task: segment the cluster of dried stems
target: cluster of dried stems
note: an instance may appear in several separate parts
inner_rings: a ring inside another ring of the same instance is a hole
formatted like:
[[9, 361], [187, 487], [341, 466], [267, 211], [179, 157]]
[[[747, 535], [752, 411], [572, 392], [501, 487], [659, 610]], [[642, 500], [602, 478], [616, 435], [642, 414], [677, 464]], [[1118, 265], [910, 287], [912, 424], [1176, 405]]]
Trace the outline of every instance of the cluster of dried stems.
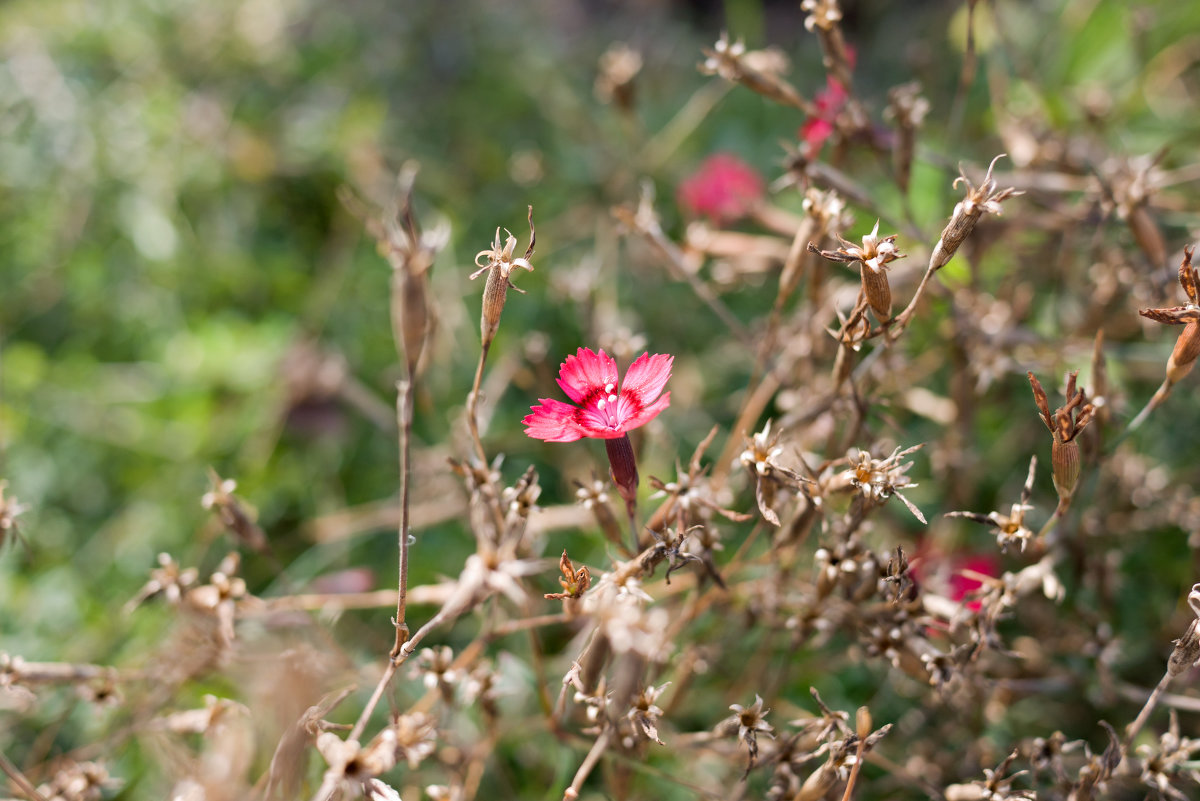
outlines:
[[[121, 724], [75, 752], [22, 749], [22, 766], [0, 755], [12, 795], [41, 801], [101, 798], [114, 783], [104, 764], [136, 738], [165, 768], [172, 799], [468, 799], [499, 796], [518, 768], [544, 784], [570, 759], [561, 797], [808, 800], [862, 797], [985, 799], [1188, 798], [1200, 793], [1199, 740], [1181, 735], [1176, 709], [1196, 712], [1200, 700], [1165, 692], [1173, 678], [1191, 674], [1200, 656], [1200, 584], [1186, 597], [1191, 611], [1156, 689], [1144, 691], [1119, 679], [1121, 649], [1106, 621], [1117, 583], [1109, 533], [1172, 525], [1197, 531], [1200, 502], [1186, 489], [1153, 506], [1137, 496], [1153, 469], [1125, 436], [1165, 401], [1200, 353], [1198, 279], [1187, 247], [1178, 273], [1188, 305], [1140, 312], [1155, 322], [1184, 325], [1161, 387], [1141, 415], [1122, 426], [1119, 388], [1109, 384], [1100, 321], [1135, 336], [1138, 299], [1161, 298], [1168, 248], [1155, 220], [1153, 200], [1179, 177], [1148, 161], [1095, 152], [1089, 179], [1063, 140], [1030, 143], [1019, 119], [1002, 126], [1021, 171], [963, 168], [941, 234], [922, 230], [905, 200], [927, 105], [913, 84], [896, 87], [886, 111], [856, 94], [837, 0], [803, 0], [808, 23], [846, 100], [830, 123], [834, 155], [792, 152], [773, 202], [754, 200], [737, 230], [696, 224], [677, 242], [661, 226], [650, 192], [613, 212], [631, 242], [629, 257], [662, 266], [725, 331], [720, 348], [754, 365], [730, 426], [716, 427], [668, 477], [649, 477], [632, 551], [611, 483], [578, 471], [578, 507], [539, 507], [539, 472], [530, 465], [508, 483], [486, 435], [494, 405], [512, 376], [511, 356], [488, 382], [488, 357], [507, 305], [517, 272], [540, 270], [532, 206], [527, 249], [502, 232], [474, 260], [483, 280], [479, 359], [449, 463], [462, 492], [437, 490], [475, 536], [475, 548], [457, 576], [432, 586], [408, 587], [409, 553], [440, 518], [424, 506], [413, 465], [447, 449], [413, 443], [414, 400], [435, 359], [436, 298], [429, 274], [449, 236], [444, 224], [422, 227], [412, 204], [416, 168], [405, 166], [382, 214], [346, 193], [392, 270], [392, 327], [402, 372], [396, 396], [400, 486], [396, 591], [255, 596], [246, 588], [235, 552], [206, 575], [165, 555], [127, 609], [158, 601], [179, 610], [178, 622], [156, 657], [134, 669], [34, 661], [0, 654], [0, 697], [6, 707], [29, 708], [62, 686], [127, 710]], [[1091, 284], [1072, 297], [1074, 326], [1043, 342], [1030, 337], [1028, 281], [1011, 242], [1023, 231], [1038, 231], [1055, 255], [1088, 247]], [[1051, 728], [1005, 741], [1001, 724], [1021, 703], [1085, 691], [1143, 706], [1123, 732], [1096, 718], [1080, 741]], [[700, 68], [809, 116], [823, 112], [786, 77], [786, 58], [721, 38]], [[1009, 464], [975, 452], [976, 410], [1007, 377], [1027, 372], [1034, 397], [1006, 423], [1030, 449]], [[394, 607], [389, 645], [371, 664], [357, 664], [329, 626], [330, 616], [354, 608]], [[267, 537], [230, 482], [214, 474], [205, 501], [239, 547], [270, 557]], [[604, 57], [600, 92], [624, 114], [634, 114], [640, 55], [623, 45]], [[864, 670], [876, 683], [877, 710], [839, 711], [823, 703], [845, 671]], [[983, 533], [954, 519], [985, 525], [995, 539], [991, 569], [957, 563], [945, 532]], [[762, 283], [764, 264], [778, 280], [777, 295], [758, 320], [743, 321], [724, 297], [746, 283]], [[592, 564], [546, 552], [547, 530], [607, 538], [607, 560]], [[997, 485], [1024, 488], [996, 511], [962, 511], [981, 459]], [[1064, 403], [1056, 409], [1031, 368], [1044, 375], [1068, 368]], [[208, 696], [200, 708], [179, 707], [196, 686], [236, 688], [239, 698]], [[986, 259], [1017, 275], [990, 295], [979, 267]], [[0, 539], [16, 532], [21, 505], [0, 495]], [[859, 245], [849, 238], [852, 206], [876, 221]], [[627, 333], [606, 345], [627, 363], [637, 345]], [[1072, 592], [1104, 601], [1090, 616], [1069, 605]], [[1171, 719], [1155, 737], [1142, 733], [1164, 703]], [[1037, 474], [1038, 455], [1050, 460], [1054, 497]], [[1112, 236], [1083, 234], [1100, 210]], [[949, 398], [925, 386], [948, 369]], [[1032, 453], [1039, 417], [1052, 441]], [[964, 264], [951, 282], [937, 277], [955, 258]], [[372, 688], [360, 694], [344, 679], [350, 671]], [[803, 196], [802, 214], [782, 208], [795, 192]], [[702, 120], [689, 102], [681, 126]], [[656, 139], [646, 158], [659, 159], [667, 146]], [[1088, 368], [1089, 390], [1079, 387], [1078, 367]], [[1119, 247], [1123, 225], [1135, 248]]]

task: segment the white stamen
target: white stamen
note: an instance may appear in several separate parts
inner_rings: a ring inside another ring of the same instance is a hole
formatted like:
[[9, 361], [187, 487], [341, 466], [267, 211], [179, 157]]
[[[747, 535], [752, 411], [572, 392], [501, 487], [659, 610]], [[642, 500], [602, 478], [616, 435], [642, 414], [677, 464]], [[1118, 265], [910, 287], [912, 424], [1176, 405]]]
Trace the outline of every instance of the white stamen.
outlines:
[[615, 384], [611, 383], [607, 383], [604, 388], [605, 393], [612, 393], [614, 388]]
[[604, 399], [600, 399], [597, 404], [598, 408], [601, 410], [605, 409], [606, 402]]
[[607, 399], [609, 403], [615, 403], [617, 400], [617, 396], [612, 394], [610, 394]]

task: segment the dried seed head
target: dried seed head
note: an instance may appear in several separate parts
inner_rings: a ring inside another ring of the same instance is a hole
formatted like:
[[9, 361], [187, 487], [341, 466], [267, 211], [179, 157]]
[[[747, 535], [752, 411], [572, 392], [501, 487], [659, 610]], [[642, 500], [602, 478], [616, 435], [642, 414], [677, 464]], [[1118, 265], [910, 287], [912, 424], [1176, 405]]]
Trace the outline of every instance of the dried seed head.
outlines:
[[807, 31], [812, 32], [817, 29], [827, 30], [836, 26], [842, 20], [842, 13], [838, 0], [802, 0], [801, 9], [808, 13], [803, 23]]
[[1157, 163], [1163, 154], [1143, 155], [1117, 161], [1113, 160], [1102, 166], [1104, 188], [1120, 219], [1125, 221], [1139, 248], [1155, 268], [1164, 264], [1168, 256], [1164, 237], [1149, 208], [1150, 202], [1156, 190]]
[[1053, 478], [1054, 484], [1060, 496], [1071, 495], [1077, 482], [1080, 471], [1080, 457], [1078, 445], [1075, 441], [1060, 442], [1057, 436], [1052, 443], [1052, 456]]
[[428, 230], [421, 230], [412, 207], [412, 192], [418, 168], [413, 161], [402, 166], [386, 215], [379, 217], [349, 190], [342, 191], [339, 196], [344, 206], [363, 222], [369, 234], [376, 240], [378, 252], [387, 259], [393, 270], [390, 313], [393, 335], [398, 352], [405, 361], [409, 377], [414, 375], [433, 325], [433, 311], [428, 288], [428, 275], [437, 255], [449, 241], [450, 227], [443, 220]]
[[948, 263], [984, 213], [1000, 214], [1002, 201], [1024, 193], [1011, 188], [999, 190], [992, 176], [995, 163], [1007, 154], [1000, 154], [993, 159], [980, 186], [976, 188], [960, 169], [960, 178], [954, 180], [954, 187], [961, 181], [968, 187], [966, 197], [955, 206], [949, 222], [943, 231], [930, 260], [930, 270], [936, 270]]
[[0, 547], [8, 541], [8, 536], [10, 532], [15, 536], [19, 535], [17, 517], [25, 511], [26, 507], [14, 497], [4, 498], [4, 491], [8, 484], [7, 480], [0, 480]]
[[871, 232], [863, 236], [861, 248], [838, 236], [841, 247], [832, 251], [822, 251], [810, 242], [808, 248], [810, 252], [815, 252], [830, 260], [845, 263], [857, 263], [860, 267], [863, 292], [876, 316], [882, 322], [890, 319], [891, 303], [891, 294], [886, 273], [889, 263], [906, 256], [898, 252], [895, 242], [897, 235], [882, 237], [878, 235], [878, 220]]
[[882, 321], [890, 319], [892, 303], [890, 287], [886, 273], [881, 270], [863, 269], [861, 278], [864, 295], [878, 319]]
[[[536, 241], [536, 233], [532, 218], [532, 206], [528, 206], [528, 222], [530, 229], [530, 241], [524, 256], [519, 258], [512, 258], [517, 242], [516, 237], [506, 230], [507, 238], [502, 246], [498, 227], [491, 249], [477, 252], [474, 262], [479, 269], [471, 274], [469, 278], [474, 279], [486, 271], [488, 275], [484, 292], [481, 317], [481, 338], [484, 349], [489, 347], [498, 329], [500, 318], [506, 301], [507, 289], [512, 288], [521, 292], [511, 281], [512, 272], [519, 267], [531, 273], [534, 269], [530, 261]], [[487, 258], [484, 263], [479, 262], [483, 258]]]
[[1200, 622], [1194, 619], [1190, 623], [1183, 637], [1175, 641], [1175, 646], [1168, 660], [1168, 672], [1172, 677], [1177, 676], [1194, 666], [1200, 659]]
[[254, 512], [246, 506], [242, 500], [233, 494], [238, 484], [232, 479], [223, 479], [210, 467], [208, 471], [211, 489], [202, 496], [201, 503], [204, 508], [214, 511], [223, 525], [239, 544], [252, 548], [261, 553], [267, 550], [268, 545], [265, 533], [254, 521]]
[[1179, 269], [1179, 282], [1189, 302], [1185, 306], [1142, 309], [1138, 312], [1143, 316], [1160, 323], [1186, 326], [1178, 338], [1167, 365], [1167, 386], [1175, 384], [1190, 372], [1200, 352], [1200, 272], [1192, 264], [1194, 246], [1184, 247], [1184, 254]]
[[893, 162], [896, 172], [897, 181], [903, 191], [907, 191], [910, 179], [912, 162], [915, 145], [915, 131], [922, 123], [930, 108], [930, 102], [920, 95], [920, 83], [910, 82], [893, 88], [888, 93], [889, 103], [884, 113], [884, 117], [895, 122], [896, 132], [893, 147]]
[[634, 80], [643, 67], [643, 59], [640, 53], [621, 41], [610, 46], [600, 58], [598, 74], [594, 86], [594, 94], [601, 103], [613, 103], [623, 112], [633, 111], [635, 97], [635, 85]]
[[1055, 486], [1061, 499], [1066, 499], [1072, 494], [1080, 472], [1080, 453], [1075, 439], [1091, 420], [1094, 413], [1094, 406], [1088, 401], [1083, 389], [1076, 389], [1077, 371], [1068, 373], [1066, 391], [1067, 403], [1050, 414], [1047, 396], [1040, 383], [1031, 371], [1027, 373], [1041, 419], [1052, 434], [1052, 467]]
[[1168, 360], [1166, 371], [1168, 381], [1172, 384], [1176, 383], [1189, 373], [1200, 353], [1200, 323], [1191, 322], [1184, 328], [1179, 337]]
[[699, 66], [700, 72], [706, 75], [717, 75], [732, 83], [739, 83], [771, 100], [799, 109], [810, 115], [816, 110], [811, 103], [800, 95], [782, 76], [788, 67], [787, 59], [778, 50], [747, 51], [743, 41], [731, 42], [725, 32], [721, 37], [711, 50], [704, 49], [705, 60]]
[[578, 599], [591, 587], [591, 575], [589, 570], [585, 565], [576, 569], [564, 548], [559, 567], [563, 577], [559, 578], [559, 582], [563, 589], [562, 593], [551, 593], [543, 595], [547, 599]]
[[900, 490], [917, 486], [907, 475], [908, 470], [913, 466], [913, 462], [901, 462], [905, 457], [923, 447], [923, 443], [903, 450], [898, 447], [885, 459], [874, 459], [868, 451], [859, 451], [848, 456], [847, 460], [851, 466], [845, 474], [846, 480], [861, 493], [863, 497], [871, 503], [880, 504], [893, 496], [898, 497], [915, 517], [923, 524], [927, 522], [921, 511], [903, 495]]

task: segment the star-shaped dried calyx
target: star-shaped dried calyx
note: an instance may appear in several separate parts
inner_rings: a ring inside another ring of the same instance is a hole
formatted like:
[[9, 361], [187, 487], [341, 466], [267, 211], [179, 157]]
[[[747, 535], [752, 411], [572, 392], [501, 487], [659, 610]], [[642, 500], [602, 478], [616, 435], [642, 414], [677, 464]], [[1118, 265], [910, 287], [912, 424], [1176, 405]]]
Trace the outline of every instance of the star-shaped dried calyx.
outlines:
[[841, 247], [831, 251], [822, 250], [810, 241], [808, 250], [833, 261], [847, 264], [858, 263], [860, 270], [863, 293], [881, 324], [891, 319], [892, 296], [887, 276], [888, 264], [906, 256], [898, 251], [895, 241], [898, 235], [878, 236], [879, 220], [870, 232], [862, 237], [862, 247], [854, 245], [837, 234]]
[[736, 730], [738, 740], [746, 744], [749, 757], [746, 774], [753, 768], [757, 760], [759, 752], [757, 737], [761, 735], [774, 740], [774, 729], [765, 719], [770, 710], [763, 708], [763, 699], [756, 694], [754, 704], [749, 706], [733, 703], [728, 707], [734, 714], [722, 720], [717, 727], [717, 732]]
[[635, 698], [627, 714], [628, 719], [635, 729], [649, 739], [660, 745], [665, 745], [659, 735], [657, 727], [658, 720], [664, 713], [662, 709], [655, 704], [670, 682], [667, 682], [657, 687], [645, 687]]
[[1035, 534], [1024, 522], [1025, 514], [1034, 508], [1029, 503], [1031, 498], [1037, 460], [1035, 455], [1031, 459], [1027, 478], [1018, 503], [1012, 504], [1010, 513], [1006, 515], [994, 510], [985, 514], [963, 511], [946, 512], [946, 517], [955, 517], [968, 519], [974, 522], [991, 526], [1001, 550], [1006, 551], [1013, 543], [1019, 543], [1020, 550], [1024, 552], [1027, 544]]
[[162, 595], [171, 604], [177, 604], [182, 600], [184, 592], [195, 585], [200, 572], [194, 567], [183, 569], [168, 553], [160, 553], [156, 559], [158, 567], [151, 570], [150, 579], [126, 605], [124, 610], [127, 614], [146, 600]]
[[780, 518], [773, 508], [777, 490], [782, 487], [794, 488], [810, 480], [803, 477], [793, 470], [780, 464], [778, 460], [784, 449], [778, 443], [780, 436], [779, 431], [772, 435], [771, 430], [772, 421], [768, 420], [761, 431], [746, 440], [747, 448], [739, 455], [739, 461], [746, 467], [755, 483], [756, 499], [760, 511], [764, 518], [773, 525], [781, 526]]
[[908, 455], [924, 447], [922, 443], [903, 450], [898, 447], [885, 459], [874, 459], [869, 451], [859, 451], [847, 457], [852, 467], [845, 473], [849, 483], [858, 490], [868, 503], [881, 504], [893, 496], [897, 497], [921, 523], [926, 524], [927, 520], [918, 508], [899, 491], [918, 486], [906, 474], [914, 463], [901, 461]]

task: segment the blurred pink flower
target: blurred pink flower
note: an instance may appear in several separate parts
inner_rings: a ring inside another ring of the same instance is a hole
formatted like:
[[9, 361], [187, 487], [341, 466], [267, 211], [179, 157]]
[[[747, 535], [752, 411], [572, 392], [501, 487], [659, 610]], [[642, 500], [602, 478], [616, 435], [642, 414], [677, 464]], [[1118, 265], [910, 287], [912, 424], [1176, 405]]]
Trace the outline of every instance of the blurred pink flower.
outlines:
[[568, 442], [587, 437], [610, 440], [624, 437], [627, 432], [650, 421], [669, 405], [670, 393], [660, 394], [670, 376], [673, 357], [669, 355], [644, 353], [632, 363], [618, 389], [618, 373], [615, 360], [602, 350], [598, 353], [580, 347], [576, 355], [568, 356], [560, 368], [558, 385], [577, 406], [552, 399], [539, 399], [540, 405], [531, 407], [531, 413], [522, 420], [528, 436], [551, 442]]
[[[1002, 574], [1000, 561], [990, 553], [972, 553], [960, 551], [945, 553], [927, 540], [919, 544], [913, 563], [913, 575], [919, 584], [956, 602], [961, 602], [983, 586], [983, 582], [973, 574], [996, 578]], [[981, 600], [973, 599], [965, 602], [966, 608], [977, 611], [981, 606]]]
[[[824, 143], [834, 132], [836, 119], [848, 101], [848, 93], [845, 87], [831, 75], [827, 75], [825, 89], [817, 91], [814, 98], [817, 114], [809, 118], [800, 128], [799, 136], [807, 145], [807, 157], [811, 159], [817, 156]], [[846, 60], [851, 70], [855, 67], [857, 56], [856, 49], [846, 44]]]
[[711, 156], [703, 162], [698, 170], [679, 185], [676, 199], [686, 212], [694, 216], [706, 216], [715, 224], [731, 222], [745, 216], [761, 198], [765, 190], [765, 183], [759, 173], [739, 158], [730, 154], [719, 153]]
[[807, 156], [814, 159], [823, 146], [824, 142], [832, 135], [835, 129], [834, 122], [847, 101], [848, 94], [840, 82], [828, 75], [826, 88], [817, 92], [814, 101], [818, 114], [810, 118], [800, 127], [799, 136], [807, 145]]

